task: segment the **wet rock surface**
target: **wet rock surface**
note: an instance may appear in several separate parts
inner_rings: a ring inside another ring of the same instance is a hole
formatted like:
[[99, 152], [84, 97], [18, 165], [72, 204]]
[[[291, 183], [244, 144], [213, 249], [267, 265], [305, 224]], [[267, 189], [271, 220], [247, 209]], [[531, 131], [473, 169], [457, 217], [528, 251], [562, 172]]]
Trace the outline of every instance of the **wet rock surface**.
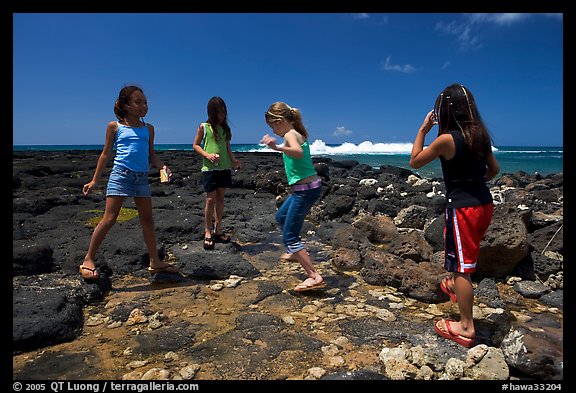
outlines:
[[[117, 222], [99, 249], [97, 263], [102, 278], [96, 282], [83, 282], [77, 271], [93, 229], [86, 223], [103, 213], [106, 176], [101, 180], [99, 192], [84, 197], [80, 189], [92, 176], [99, 152], [66, 152], [13, 152], [13, 378], [22, 380], [127, 379], [270, 380], [295, 379], [563, 379], [563, 224], [562, 175], [505, 174], [490, 184], [497, 206], [493, 223], [482, 246], [479, 264], [486, 267], [474, 276], [477, 345], [469, 350], [436, 335], [432, 326], [438, 318], [458, 318], [458, 308], [437, 288], [442, 274], [442, 244], [438, 237], [443, 200], [441, 179], [421, 179], [405, 169], [392, 167], [372, 168], [352, 162], [314, 159], [324, 181], [323, 196], [308, 218], [301, 235], [327, 285], [322, 289], [298, 294], [291, 289], [306, 277], [299, 264], [278, 259], [283, 250], [281, 234], [273, 216], [287, 191], [280, 155], [272, 154], [236, 154], [244, 163], [226, 194], [224, 230], [234, 238], [231, 244], [217, 244], [214, 251], [202, 250], [204, 200], [198, 159], [193, 152], [158, 152], [174, 173], [173, 182], [162, 186], [155, 172], [150, 172], [156, 231], [162, 258], [180, 267], [181, 275], [159, 273], [151, 277], [146, 270], [148, 258], [137, 217]], [[123, 207], [134, 210], [134, 203], [127, 199]]]

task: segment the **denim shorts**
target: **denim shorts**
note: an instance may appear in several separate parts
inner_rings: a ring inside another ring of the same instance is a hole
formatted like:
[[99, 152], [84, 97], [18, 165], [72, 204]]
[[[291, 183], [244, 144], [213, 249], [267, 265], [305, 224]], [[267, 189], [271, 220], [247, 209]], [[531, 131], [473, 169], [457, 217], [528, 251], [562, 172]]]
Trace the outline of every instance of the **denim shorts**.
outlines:
[[230, 188], [232, 185], [231, 169], [224, 170], [202, 171], [203, 184], [203, 188], [206, 193], [215, 191], [218, 188]]
[[150, 197], [151, 193], [148, 178], [148, 172], [136, 172], [118, 165], [114, 165], [110, 174], [107, 187], [106, 196], [140, 197]]

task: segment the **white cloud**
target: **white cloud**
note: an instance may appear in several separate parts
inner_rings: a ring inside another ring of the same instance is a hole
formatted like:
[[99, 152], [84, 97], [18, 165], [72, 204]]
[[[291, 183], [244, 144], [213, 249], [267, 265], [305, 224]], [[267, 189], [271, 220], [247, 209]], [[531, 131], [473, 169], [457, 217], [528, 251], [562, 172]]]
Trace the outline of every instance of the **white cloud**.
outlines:
[[541, 16], [553, 18], [560, 20], [563, 20], [563, 13], [543, 13], [539, 14], [529, 13], [476, 13], [474, 14], [465, 14], [465, 15], [471, 23], [492, 23], [500, 26], [507, 25], [511, 25], [525, 20], [532, 17], [536, 17]]
[[447, 24], [439, 21], [436, 25], [436, 29], [446, 34], [454, 36], [459, 44], [461, 50], [466, 51], [472, 49], [477, 49], [482, 47], [481, 38], [480, 36], [473, 33], [471, 25], [466, 23], [457, 23], [453, 21]]
[[342, 126], [338, 126], [340, 127], [336, 127], [336, 129], [332, 134], [332, 136], [336, 137], [347, 136], [351, 135], [354, 133], [350, 130], [349, 130]]
[[561, 21], [563, 20], [563, 14], [561, 13], [544, 13], [543, 15], [547, 17], [551, 17], [557, 19]]
[[390, 63], [390, 60], [391, 56], [388, 56], [385, 61], [382, 67], [384, 70], [389, 71], [398, 71], [404, 73], [411, 73], [415, 71], [416, 70], [413, 66], [409, 64], [401, 65], [394, 65]]
[[451, 64], [451, 62], [449, 61], [445, 61], [443, 65], [441, 67], [442, 70], [448, 68]]
[[530, 14], [524, 13], [477, 13], [475, 14], [468, 14], [466, 15], [471, 23], [481, 23], [485, 22], [489, 23], [493, 23], [497, 25], [510, 25], [517, 22], [524, 20], [530, 16]]
[[354, 20], [366, 20], [370, 19], [370, 21], [377, 24], [378, 25], [387, 25], [389, 21], [389, 19], [388, 15], [375, 14], [363, 13], [352, 13], [351, 16]]
[[476, 32], [482, 24], [492, 24], [498, 27], [509, 26], [522, 22], [529, 18], [536, 16], [543, 16], [557, 19], [562, 22], [564, 14], [558, 13], [544, 13], [540, 14], [522, 13], [473, 13], [471, 14], [464, 14], [465, 20], [462, 22], [452, 21], [448, 23], [440, 22], [436, 23], [436, 30], [440, 31], [446, 34], [454, 36], [462, 51], [477, 49], [483, 47], [481, 35]]

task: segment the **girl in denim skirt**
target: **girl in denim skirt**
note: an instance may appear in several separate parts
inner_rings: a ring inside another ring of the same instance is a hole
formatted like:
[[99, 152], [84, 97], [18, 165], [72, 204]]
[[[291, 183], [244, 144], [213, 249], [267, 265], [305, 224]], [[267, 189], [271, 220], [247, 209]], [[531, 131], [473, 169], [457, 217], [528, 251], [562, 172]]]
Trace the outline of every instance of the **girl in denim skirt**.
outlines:
[[301, 239], [300, 235], [306, 216], [315, 202], [320, 198], [322, 190], [322, 184], [312, 163], [308, 141], [308, 133], [303, 124], [300, 111], [282, 102], [277, 102], [270, 106], [265, 115], [265, 121], [272, 129], [274, 133], [284, 139], [283, 144], [277, 146], [275, 138], [267, 134], [262, 138], [261, 143], [275, 150], [283, 153], [283, 160], [288, 183], [292, 187], [292, 192], [279, 208], [275, 218], [281, 226], [283, 231], [283, 241], [287, 251], [280, 258], [291, 261], [299, 261], [309, 277], [293, 289], [299, 292], [324, 287], [324, 280], [314, 267], [311, 259]]
[[148, 110], [147, 100], [141, 88], [134, 86], [125, 86], [121, 90], [114, 106], [114, 111], [118, 120], [108, 123], [104, 147], [98, 160], [96, 169], [91, 181], [83, 186], [83, 194], [87, 195], [97, 183], [113, 154], [113, 147], [117, 146], [106, 192], [106, 204], [103, 218], [96, 227], [91, 237], [89, 247], [79, 271], [85, 280], [95, 280], [100, 277], [95, 265], [96, 252], [111, 228], [115, 224], [121, 208], [126, 197], [133, 197], [137, 210], [150, 260], [148, 269], [151, 275], [159, 272], [174, 273], [178, 272], [177, 267], [159, 260], [152, 213], [151, 193], [148, 178], [150, 164], [165, 171], [171, 177], [170, 169], [154, 154], [154, 127], [143, 120]]

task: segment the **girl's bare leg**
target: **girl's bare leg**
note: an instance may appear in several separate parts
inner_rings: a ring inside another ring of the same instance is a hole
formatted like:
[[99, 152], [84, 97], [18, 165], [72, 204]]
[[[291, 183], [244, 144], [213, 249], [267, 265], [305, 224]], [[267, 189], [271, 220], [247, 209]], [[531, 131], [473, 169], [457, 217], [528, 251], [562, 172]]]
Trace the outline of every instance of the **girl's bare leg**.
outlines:
[[88, 249], [82, 265], [90, 269], [96, 269], [95, 260], [97, 251], [104, 240], [108, 232], [115, 224], [122, 205], [124, 201], [124, 197], [118, 196], [110, 196], [106, 198], [105, 212], [102, 219], [95, 228], [90, 240]]
[[215, 202], [214, 209], [215, 214], [214, 227], [214, 233], [221, 234], [221, 226], [224, 210], [224, 201], [226, 188], [217, 188], [215, 192], [216, 192]]
[[205, 237], [210, 239], [211, 235], [211, 230], [212, 224], [214, 217], [215, 212], [215, 208], [217, 201], [217, 190], [210, 192], [206, 193], [206, 202], [204, 211], [205, 221]]
[[317, 271], [314, 267], [312, 260], [309, 254], [305, 248], [299, 251], [291, 254], [291, 258], [298, 261], [302, 266], [308, 275], [310, 277], [308, 278], [306, 284], [310, 283], [311, 285], [323, 283], [323, 278]]
[[474, 296], [473, 287], [470, 274], [466, 273], [459, 273], [453, 272], [454, 287], [453, 290], [456, 295], [460, 314], [460, 322], [451, 323], [450, 327], [453, 327], [453, 331], [465, 337], [471, 338], [475, 337], [475, 331], [473, 317], [473, 310]]

